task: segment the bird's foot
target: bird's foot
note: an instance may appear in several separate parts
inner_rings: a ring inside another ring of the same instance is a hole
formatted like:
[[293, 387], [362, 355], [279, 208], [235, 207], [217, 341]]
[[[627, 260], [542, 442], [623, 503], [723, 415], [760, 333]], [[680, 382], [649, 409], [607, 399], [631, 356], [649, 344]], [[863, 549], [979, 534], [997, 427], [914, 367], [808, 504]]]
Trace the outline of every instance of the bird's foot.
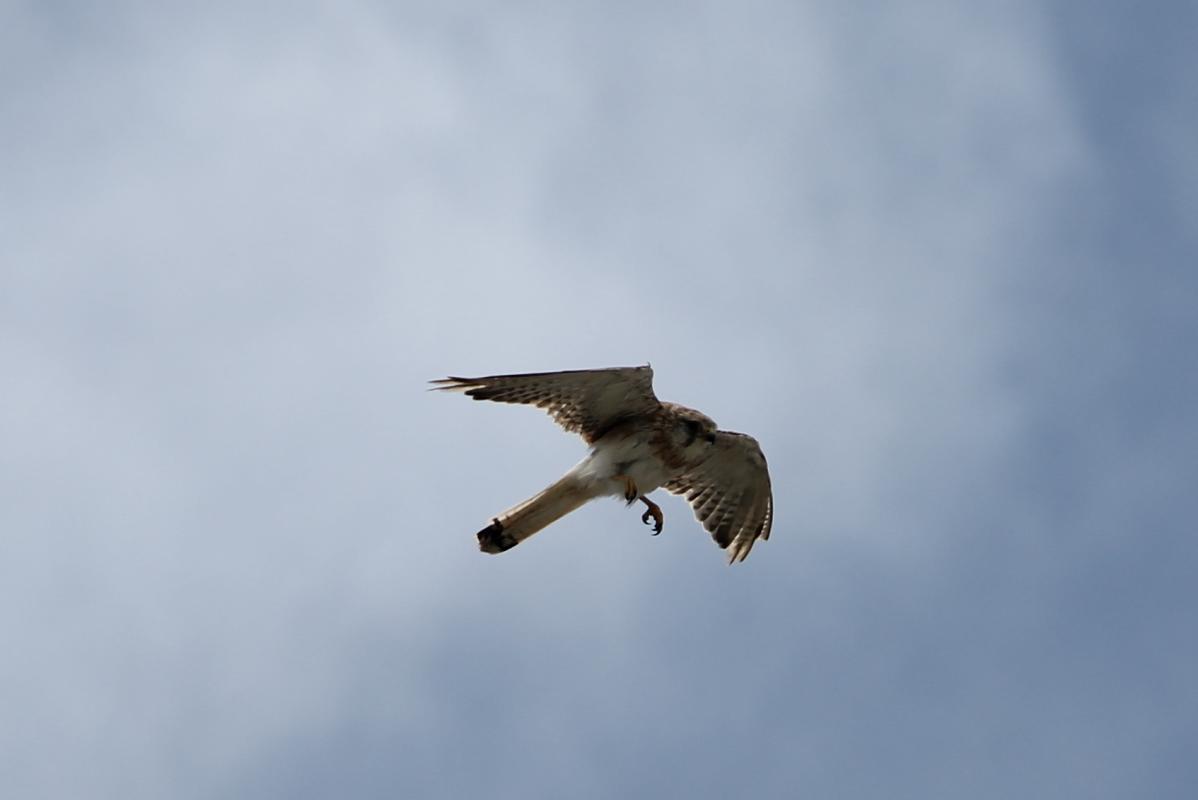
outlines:
[[662, 531], [664, 523], [664, 516], [660, 507], [645, 496], [638, 498], [647, 505], [648, 509], [642, 516], [642, 522], [648, 526], [651, 517], [654, 521], [654, 526], [652, 535], [656, 536]]
[[632, 478], [626, 475], [617, 475], [614, 479], [622, 482], [624, 487], [623, 495], [626, 501], [627, 505], [631, 505], [639, 497], [639, 491], [635, 483]]

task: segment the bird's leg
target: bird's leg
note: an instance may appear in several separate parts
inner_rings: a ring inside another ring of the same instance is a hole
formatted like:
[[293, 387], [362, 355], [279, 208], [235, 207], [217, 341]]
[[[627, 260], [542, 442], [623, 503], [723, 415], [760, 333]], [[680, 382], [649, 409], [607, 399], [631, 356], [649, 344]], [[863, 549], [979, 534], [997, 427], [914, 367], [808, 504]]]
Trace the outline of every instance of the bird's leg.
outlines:
[[660, 507], [645, 496], [641, 495], [639, 499], [647, 505], [648, 509], [642, 516], [642, 522], [647, 525], [651, 517], [655, 522], [652, 536], [656, 536], [662, 531], [664, 523], [664, 516]]
[[613, 476], [613, 480], [619, 481], [623, 483], [624, 490], [623, 495], [628, 505], [631, 505], [638, 498], [639, 491], [635, 483], [631, 477], [627, 475], [622, 474]]

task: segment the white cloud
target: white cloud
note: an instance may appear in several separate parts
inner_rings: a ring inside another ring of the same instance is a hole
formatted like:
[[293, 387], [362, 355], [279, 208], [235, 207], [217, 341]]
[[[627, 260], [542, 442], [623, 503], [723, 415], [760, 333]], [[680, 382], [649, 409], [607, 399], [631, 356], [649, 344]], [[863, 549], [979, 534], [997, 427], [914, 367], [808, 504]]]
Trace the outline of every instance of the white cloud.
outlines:
[[[846, 753], [886, 748], [863, 728], [914, 709], [896, 698], [873, 644], [918, 672], [922, 614], [935, 607], [981, 506], [1017, 502], [993, 486], [1020, 437], [1027, 409], [1006, 375], [1012, 354], [1027, 346], [1010, 288], [1054, 253], [1044, 218], [1091, 160], [1034, 8], [1024, 3], [980, 16], [943, 2], [919, 10], [758, 4], [690, 9], [422, 10], [360, 3], [175, 12], [132, 8], [69, 35], [31, 12], [19, 18], [30, 77], [0, 170], [19, 191], [0, 275], [6, 384], [0, 474], [15, 495], [3, 514], [5, 624], [20, 641], [0, 689], [17, 786], [65, 795], [290, 794], [288, 781], [334, 773], [370, 794], [398, 786], [541, 793], [555, 780], [601, 796], [663, 779], [633, 748], [675, 765], [715, 753], [750, 764], [755, 727], [801, 746], [816, 787], [835, 781]], [[763, 441], [777, 486], [779, 527], [742, 570], [729, 572], [679, 500], [666, 500], [667, 531], [656, 540], [617, 504], [594, 504], [501, 560], [478, 557], [470, 536], [491, 514], [538, 489], [581, 455], [581, 446], [534, 412], [423, 393], [423, 381], [443, 374], [576, 367], [653, 360], [662, 397], [697, 406]], [[777, 716], [795, 702], [834, 729], [821, 742]], [[948, 692], [985, 714], [985, 674]], [[881, 707], [834, 725], [838, 692]], [[696, 790], [719, 791], [715, 758], [690, 772]], [[761, 779], [779, 786], [794, 778], [781, 750], [767, 750], [779, 765]], [[979, 739], [951, 751], [973, 764], [993, 742]], [[508, 760], [511, 750], [541, 754], [538, 768]], [[810, 681], [810, 695], [779, 697], [793, 681]]]

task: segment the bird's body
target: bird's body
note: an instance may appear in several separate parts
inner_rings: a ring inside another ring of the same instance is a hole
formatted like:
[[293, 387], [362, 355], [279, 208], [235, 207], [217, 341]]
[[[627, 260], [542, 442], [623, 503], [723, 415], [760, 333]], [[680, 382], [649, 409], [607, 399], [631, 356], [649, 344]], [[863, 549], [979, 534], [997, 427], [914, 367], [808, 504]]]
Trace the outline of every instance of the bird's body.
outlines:
[[[711, 443], [688, 430], [686, 420], [704, 420], [714, 429], [714, 423], [696, 411], [672, 404], [662, 403], [663, 408], [675, 412], [646, 418], [634, 418], [616, 425], [593, 443], [591, 453], [581, 464], [587, 474], [600, 476], [609, 480], [621, 475], [629, 476], [644, 495], [663, 486], [689, 464], [701, 460]], [[616, 486], [610, 494], [622, 494]]]
[[652, 369], [644, 367], [443, 379], [439, 388], [464, 391], [475, 399], [530, 404], [545, 408], [565, 428], [579, 433], [590, 446], [589, 454], [550, 487], [492, 519], [492, 523], [477, 534], [483, 552], [503, 552], [591, 500], [605, 496], [621, 496], [630, 504], [639, 499], [650, 508], [641, 519], [653, 518], [658, 533], [664, 521], [659, 507], [645, 496], [659, 488], [688, 496], [697, 514], [721, 547], [731, 547], [731, 560], [744, 560], [756, 538], [768, 538], [772, 519], [772, 496], [765, 460], [754, 438], [741, 434], [719, 430], [711, 419], [693, 409], [657, 400], [651, 389]]

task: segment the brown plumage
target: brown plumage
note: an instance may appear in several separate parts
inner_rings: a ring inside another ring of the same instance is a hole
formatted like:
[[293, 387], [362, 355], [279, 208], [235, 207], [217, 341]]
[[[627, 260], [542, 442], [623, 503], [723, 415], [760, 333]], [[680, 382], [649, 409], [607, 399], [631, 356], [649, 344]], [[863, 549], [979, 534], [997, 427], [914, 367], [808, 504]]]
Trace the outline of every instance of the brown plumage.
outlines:
[[591, 454], [550, 487], [498, 516], [477, 535], [482, 551], [494, 553], [505, 551], [594, 498], [607, 495], [623, 496], [630, 504], [639, 499], [649, 507], [642, 520], [654, 518], [660, 531], [661, 509], [645, 495], [659, 487], [687, 497], [697, 517], [719, 546], [728, 550], [730, 562], [744, 561], [756, 540], [769, 538], [773, 517], [772, 493], [766, 460], [756, 440], [744, 434], [719, 430], [712, 419], [690, 408], [657, 400], [652, 388], [652, 368], [647, 366], [535, 373], [466, 378], [452, 377], [432, 382], [436, 389], [461, 391], [474, 399], [533, 405], [544, 409], [566, 430], [580, 434], [591, 447]]

